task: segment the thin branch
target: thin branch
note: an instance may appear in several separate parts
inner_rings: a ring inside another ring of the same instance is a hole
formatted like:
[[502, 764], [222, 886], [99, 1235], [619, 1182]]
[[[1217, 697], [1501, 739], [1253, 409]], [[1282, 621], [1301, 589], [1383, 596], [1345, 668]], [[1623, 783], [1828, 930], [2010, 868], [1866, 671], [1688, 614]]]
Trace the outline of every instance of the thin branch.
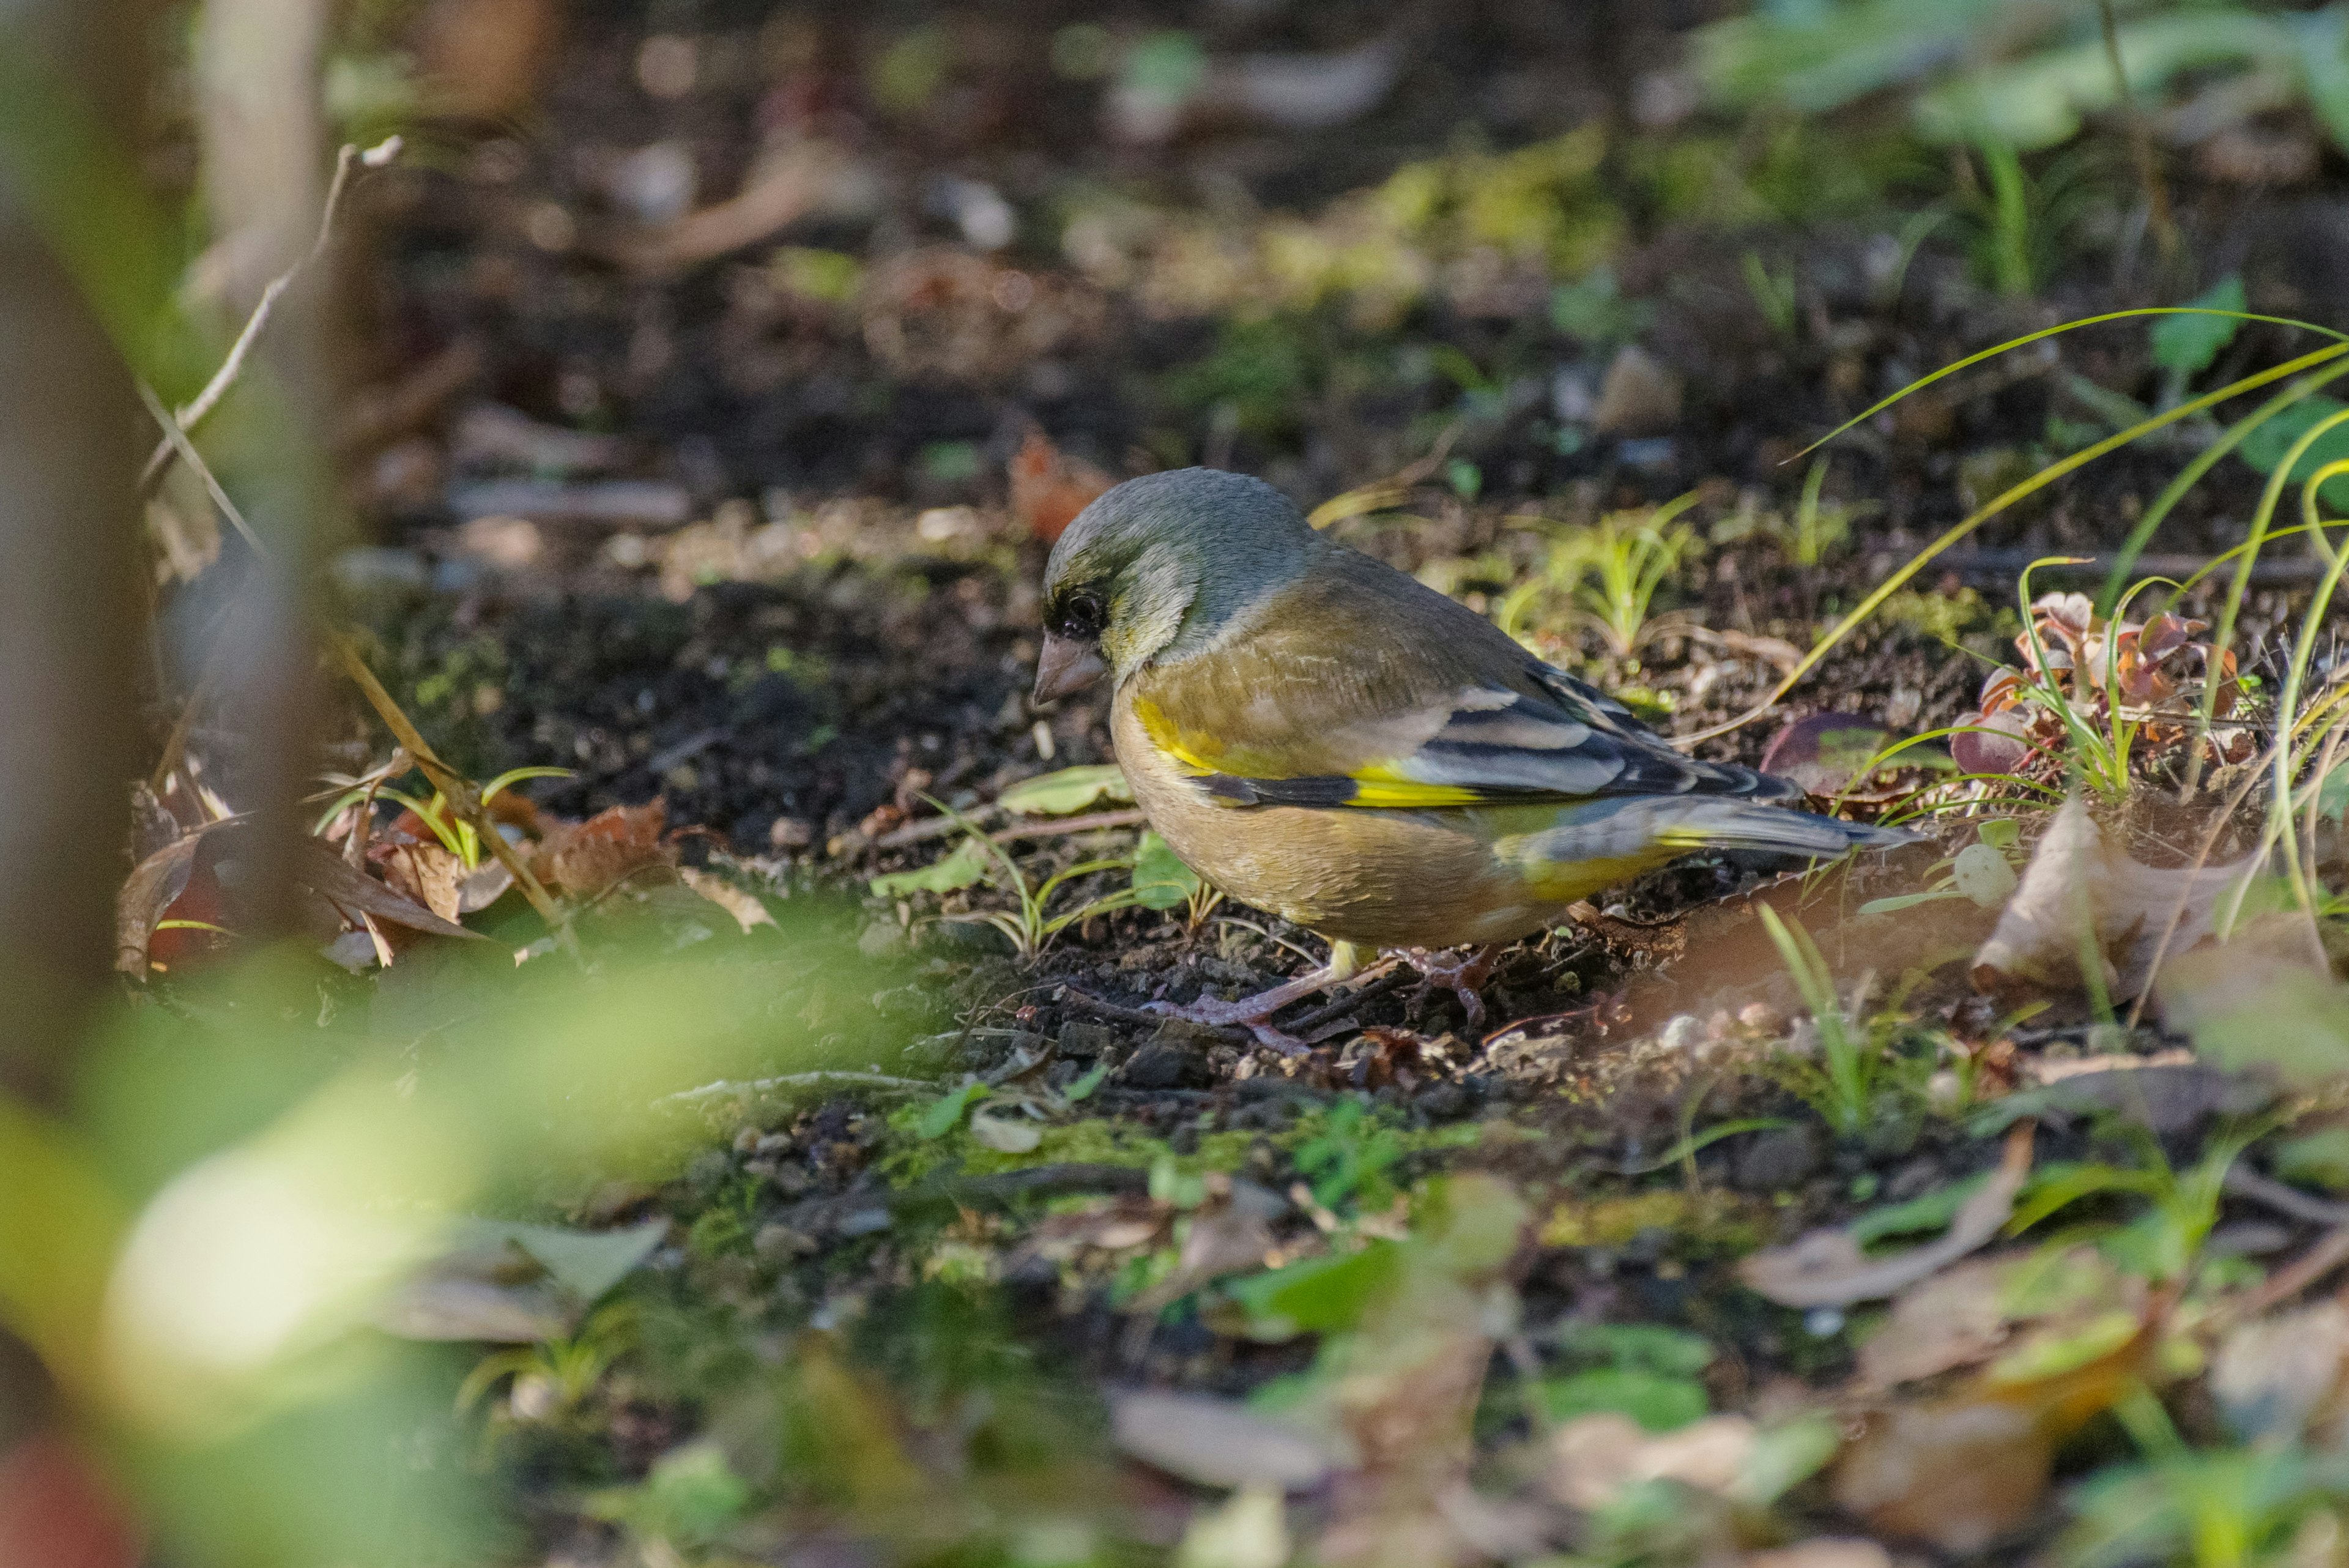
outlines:
[[138, 384], [137, 391], [149, 412], [165, 432], [161, 450], [178, 454], [202, 480], [214, 504], [257, 555], [265, 558], [271, 554], [190, 441], [181, 423], [166, 409], [154, 390], [142, 381]]
[[398, 742], [458, 815], [471, 826], [513, 877], [516, 885], [550, 929], [560, 936], [570, 929], [562, 912], [519, 853], [490, 816], [473, 783], [443, 762], [364, 661], [347, 637], [328, 628], [323, 634], [328, 648]]
[[[204, 421], [240, 378], [250, 354], [285, 291], [327, 250], [339, 208], [355, 164], [379, 169], [400, 151], [400, 138], [395, 137], [366, 151], [347, 143], [339, 150], [336, 169], [323, 205], [318, 231], [311, 249], [267, 285], [223, 361], [199, 394], [177, 411], [176, 429], [183, 436]], [[185, 459], [184, 441], [175, 441], [169, 433], [151, 453], [140, 475], [140, 493], [151, 493], [175, 453]]]

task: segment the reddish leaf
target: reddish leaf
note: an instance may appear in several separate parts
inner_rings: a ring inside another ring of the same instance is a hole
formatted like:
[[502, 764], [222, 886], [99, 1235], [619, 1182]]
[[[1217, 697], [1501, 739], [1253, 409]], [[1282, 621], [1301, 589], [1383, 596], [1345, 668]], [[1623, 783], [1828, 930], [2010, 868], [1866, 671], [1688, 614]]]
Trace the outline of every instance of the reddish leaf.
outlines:
[[1115, 482], [1092, 465], [1061, 453], [1040, 430], [1031, 428], [1009, 466], [1011, 507], [1015, 516], [1035, 537], [1047, 544], [1056, 540], [1076, 515]]
[[675, 880], [678, 857], [675, 847], [665, 840], [666, 803], [657, 799], [641, 807], [614, 806], [580, 824], [558, 826], [543, 841], [534, 868], [542, 879], [580, 898], [593, 898], [625, 881], [667, 882]]
[[1894, 740], [1890, 732], [1876, 722], [1846, 712], [1817, 713], [1788, 723], [1773, 738], [1761, 761], [1762, 771], [1794, 781], [1814, 796], [1831, 796], [1847, 792], [1860, 784], [1876, 754]]
[[2031, 753], [2027, 722], [2013, 709], [1977, 713], [1962, 722], [1970, 727], [1951, 736], [1951, 755], [1961, 772], [1968, 774], [2007, 774], [2018, 769]]
[[59, 1435], [40, 1432], [0, 1456], [0, 1568], [137, 1568], [142, 1555], [140, 1528], [123, 1498], [78, 1448]]

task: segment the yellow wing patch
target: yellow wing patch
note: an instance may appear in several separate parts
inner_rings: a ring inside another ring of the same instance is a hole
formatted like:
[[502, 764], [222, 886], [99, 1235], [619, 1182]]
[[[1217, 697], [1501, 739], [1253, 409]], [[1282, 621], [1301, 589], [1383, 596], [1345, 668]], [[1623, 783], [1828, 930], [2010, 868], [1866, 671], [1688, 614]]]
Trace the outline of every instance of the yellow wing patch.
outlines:
[[1402, 809], [1430, 809], [1474, 805], [1485, 803], [1489, 797], [1472, 788], [1454, 784], [1430, 784], [1402, 776], [1392, 764], [1380, 764], [1356, 771], [1349, 775], [1356, 786], [1353, 796], [1346, 804], [1356, 806]]

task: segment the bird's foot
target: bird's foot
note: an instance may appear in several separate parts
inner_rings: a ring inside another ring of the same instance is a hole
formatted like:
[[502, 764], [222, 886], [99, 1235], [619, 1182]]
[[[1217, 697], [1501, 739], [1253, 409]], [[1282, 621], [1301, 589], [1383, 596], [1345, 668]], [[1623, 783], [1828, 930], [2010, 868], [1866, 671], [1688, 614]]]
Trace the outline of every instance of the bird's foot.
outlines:
[[1498, 949], [1489, 946], [1436, 951], [1424, 949], [1409, 949], [1404, 955], [1426, 983], [1422, 994], [1439, 987], [1452, 991], [1464, 1011], [1467, 1027], [1472, 1033], [1480, 1027], [1486, 1012], [1478, 989], [1490, 979]]
[[1299, 1055], [1310, 1049], [1309, 1043], [1273, 1026], [1271, 1016], [1291, 1004], [1354, 979], [1368, 979], [1391, 966], [1383, 963], [1358, 971], [1350, 956], [1257, 994], [1229, 1001], [1209, 998], [1181, 1005], [1160, 1002], [1146, 1002], [1144, 1011], [1210, 1027], [1224, 1028], [1236, 1026], [1247, 1029], [1258, 1044], [1283, 1054]]

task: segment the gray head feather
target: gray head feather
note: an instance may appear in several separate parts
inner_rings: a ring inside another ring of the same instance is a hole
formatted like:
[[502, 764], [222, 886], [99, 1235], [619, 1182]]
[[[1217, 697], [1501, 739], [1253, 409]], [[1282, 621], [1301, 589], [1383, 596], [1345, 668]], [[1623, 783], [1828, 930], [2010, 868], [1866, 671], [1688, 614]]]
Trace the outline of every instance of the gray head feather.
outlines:
[[1226, 472], [1193, 468], [1149, 475], [1118, 484], [1095, 500], [1074, 520], [1054, 545], [1045, 573], [1045, 614], [1047, 628], [1059, 630], [1070, 622], [1069, 610], [1091, 595], [1105, 613], [1100, 634], [1102, 649], [1119, 676], [1154, 658], [1178, 658], [1206, 645], [1233, 615], [1303, 571], [1321, 541], [1288, 498], [1261, 480]]

